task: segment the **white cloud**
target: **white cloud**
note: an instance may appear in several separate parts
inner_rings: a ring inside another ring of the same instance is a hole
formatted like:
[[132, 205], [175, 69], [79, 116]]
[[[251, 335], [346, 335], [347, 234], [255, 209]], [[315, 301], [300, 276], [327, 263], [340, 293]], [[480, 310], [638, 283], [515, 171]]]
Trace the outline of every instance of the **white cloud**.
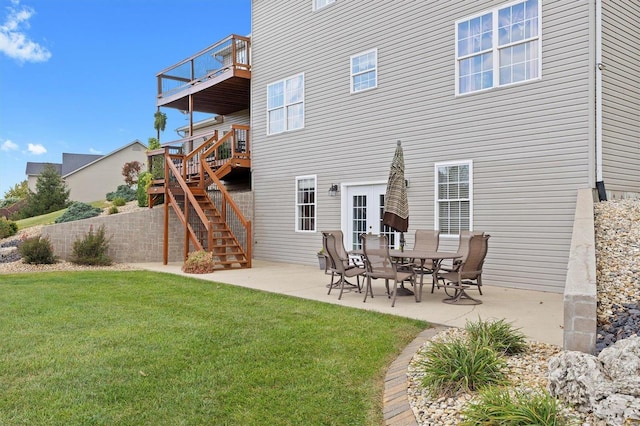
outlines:
[[34, 15], [35, 11], [31, 8], [24, 6], [20, 6], [19, 1], [12, 1], [13, 7], [8, 7], [9, 13], [6, 17], [4, 22], [0, 25], [0, 51], [11, 58], [16, 59], [20, 62], [44, 62], [51, 58], [51, 53], [48, 49], [33, 41], [27, 35], [24, 30], [29, 28], [29, 19]]
[[97, 150], [93, 148], [90, 148], [89, 151], [91, 154], [102, 154], [102, 151]]
[[45, 153], [48, 151], [47, 150], [43, 145], [39, 144], [33, 144], [29, 143], [28, 146], [28, 151], [32, 154], [36, 155], [40, 155]]
[[10, 140], [6, 140], [6, 141], [1, 144], [3, 145], [0, 145], [0, 150], [5, 151], [14, 151], [19, 149], [18, 145]]

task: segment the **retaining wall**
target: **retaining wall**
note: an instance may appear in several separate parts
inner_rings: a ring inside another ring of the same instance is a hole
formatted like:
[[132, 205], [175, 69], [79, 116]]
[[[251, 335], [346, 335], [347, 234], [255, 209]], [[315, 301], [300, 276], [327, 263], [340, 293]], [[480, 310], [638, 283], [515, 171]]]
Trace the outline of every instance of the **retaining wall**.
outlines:
[[595, 355], [597, 326], [597, 296], [594, 212], [593, 208], [594, 196], [592, 189], [580, 189], [578, 191], [571, 246], [564, 292], [564, 329], [563, 346], [565, 350], [579, 351]]
[[[164, 205], [160, 205], [150, 209], [128, 213], [122, 213], [45, 226], [42, 231], [42, 235], [49, 238], [53, 246], [55, 255], [67, 261], [72, 252], [74, 242], [83, 237], [92, 227], [94, 231], [104, 224], [106, 236], [111, 238], [109, 245], [109, 255], [116, 263], [163, 262]], [[169, 225], [169, 262], [181, 262], [183, 258], [183, 251], [184, 235], [183, 228], [174, 212], [170, 208]]]

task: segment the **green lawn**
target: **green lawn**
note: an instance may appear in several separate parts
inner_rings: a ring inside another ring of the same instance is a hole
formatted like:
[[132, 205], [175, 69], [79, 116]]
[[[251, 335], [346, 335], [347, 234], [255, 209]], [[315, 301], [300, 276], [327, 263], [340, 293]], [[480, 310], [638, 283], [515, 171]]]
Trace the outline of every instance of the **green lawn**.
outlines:
[[[63, 215], [67, 210], [67, 208], [57, 211], [42, 215], [19, 220], [16, 221], [19, 230], [23, 230], [32, 226], [53, 224], [57, 218]], [[87, 203], [95, 207], [104, 208], [110, 203], [105, 200], [102, 200], [89, 203]]]
[[139, 271], [115, 272], [94, 271], [88, 272], [0, 275], [0, 424], [18, 425], [382, 425], [382, 395], [384, 374], [390, 363], [427, 324], [423, 322], [172, 275]]

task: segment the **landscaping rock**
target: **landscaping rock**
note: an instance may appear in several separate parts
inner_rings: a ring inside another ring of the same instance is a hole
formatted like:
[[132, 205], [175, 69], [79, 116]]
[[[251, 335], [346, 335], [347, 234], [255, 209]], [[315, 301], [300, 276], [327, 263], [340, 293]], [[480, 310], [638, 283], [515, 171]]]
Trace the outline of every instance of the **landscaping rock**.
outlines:
[[633, 424], [640, 421], [640, 337], [633, 336], [627, 339], [620, 340], [605, 349], [597, 356], [574, 351], [564, 351], [550, 358], [549, 363], [549, 389], [552, 395], [556, 396], [583, 412], [591, 412], [611, 426]]

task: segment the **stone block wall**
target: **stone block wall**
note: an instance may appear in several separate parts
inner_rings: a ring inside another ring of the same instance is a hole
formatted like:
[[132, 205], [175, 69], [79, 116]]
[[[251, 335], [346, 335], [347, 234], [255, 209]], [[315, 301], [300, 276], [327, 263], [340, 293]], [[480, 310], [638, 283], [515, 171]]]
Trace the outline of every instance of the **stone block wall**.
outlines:
[[[111, 237], [109, 245], [109, 256], [118, 263], [163, 262], [164, 205], [159, 205], [154, 208], [136, 212], [116, 214], [107, 216], [102, 216], [70, 222], [45, 226], [42, 231], [42, 235], [49, 237], [54, 249], [55, 255], [63, 259], [68, 259], [72, 252], [74, 242], [82, 238], [92, 227], [94, 231], [104, 224], [107, 237]], [[184, 231], [174, 211], [170, 210], [169, 231], [169, 262], [181, 262], [183, 257]]]
[[578, 191], [572, 238], [564, 295], [564, 331], [563, 346], [565, 350], [578, 351], [594, 355], [596, 347], [597, 319], [597, 293], [596, 270], [595, 239], [593, 201], [593, 193], [591, 189], [582, 189]]

